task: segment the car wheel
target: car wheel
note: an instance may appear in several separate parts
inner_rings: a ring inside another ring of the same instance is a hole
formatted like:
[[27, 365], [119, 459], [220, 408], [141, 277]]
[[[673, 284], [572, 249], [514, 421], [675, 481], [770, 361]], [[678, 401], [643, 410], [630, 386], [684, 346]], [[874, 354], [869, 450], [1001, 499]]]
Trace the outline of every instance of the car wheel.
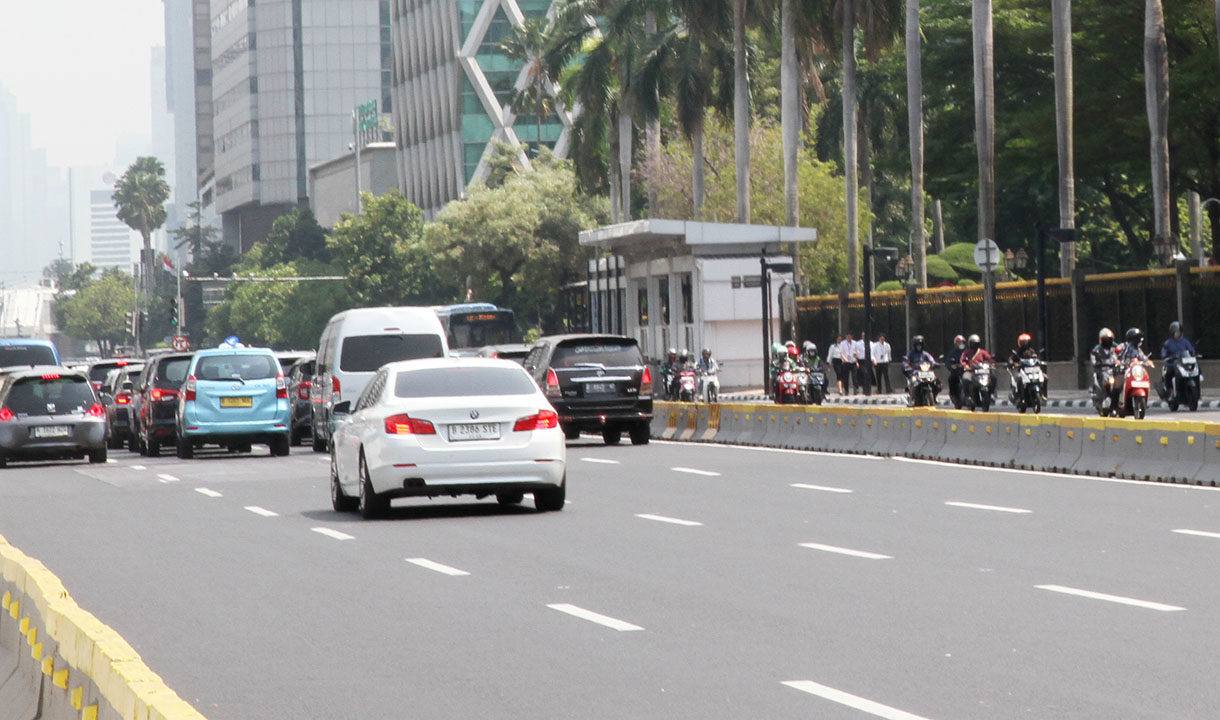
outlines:
[[288, 435], [283, 435], [275, 437], [269, 445], [272, 456], [288, 456], [290, 453], [290, 439]]
[[358, 500], [345, 495], [339, 482], [336, 459], [332, 453], [330, 464], [330, 482], [331, 486], [330, 490], [333, 509], [337, 512], [352, 512], [357, 510]]
[[7, 458], [4, 454], [0, 453], [0, 468], [5, 468], [7, 465]]
[[89, 462], [92, 464], [101, 464], [106, 463], [108, 454], [108, 449], [104, 447], [98, 449], [89, 451], [88, 454]]
[[565, 425], [563, 428], [564, 435], [567, 440], [578, 440], [581, 434], [581, 430], [578, 427]]
[[372, 486], [363, 451], [361, 451], [359, 459], [360, 492], [358, 502], [358, 509], [362, 517], [366, 519], [373, 519], [380, 516], [388, 503], [385, 499], [378, 497]]
[[299, 427], [295, 425], [291, 427], [289, 439], [289, 444], [292, 446], [298, 446], [301, 444], [303, 435]]
[[138, 436], [134, 433], [130, 433], [128, 437], [128, 450], [131, 452], [138, 452], [139, 443], [138, 442]]
[[630, 430], [630, 438], [633, 445], [645, 445], [649, 443], [650, 439], [650, 425], [646, 422], [641, 422], [632, 426]]
[[524, 498], [524, 493], [520, 491], [512, 491], [508, 492], [496, 493], [497, 502], [501, 505], [508, 506], [520, 504]]
[[[193, 446], [190, 440], [180, 435], [179, 435], [176, 441], [176, 453], [178, 458], [183, 459], [189, 459], [193, 458]], [[154, 443], [150, 440], [150, 455], [155, 456], [153, 452]]]
[[536, 508], [539, 512], [552, 512], [562, 510], [566, 501], [566, 474], [559, 487], [545, 489], [535, 490], [533, 494]]
[[149, 440], [146, 449], [146, 455], [150, 457], [159, 457], [161, 452], [161, 445], [160, 441], [153, 440]]
[[122, 437], [112, 433], [107, 442], [107, 449], [114, 450], [122, 449], [123, 445], [124, 445]]
[[603, 430], [603, 438], [606, 445], [617, 445], [621, 440], [622, 433], [621, 429], [616, 428], [612, 429], [607, 429]]
[[315, 431], [312, 438], [312, 448], [314, 452], [327, 452], [328, 448], [325, 438]]

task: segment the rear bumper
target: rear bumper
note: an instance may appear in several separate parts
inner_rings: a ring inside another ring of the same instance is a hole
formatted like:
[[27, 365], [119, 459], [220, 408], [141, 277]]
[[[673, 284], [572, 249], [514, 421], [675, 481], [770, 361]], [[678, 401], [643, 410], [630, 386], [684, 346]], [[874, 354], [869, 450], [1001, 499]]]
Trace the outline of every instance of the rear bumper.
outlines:
[[641, 422], [649, 422], [653, 416], [653, 404], [651, 398], [638, 401], [631, 407], [610, 407], [594, 405], [570, 405], [559, 402], [552, 401], [562, 425], [566, 427], [575, 427], [585, 430], [598, 430], [610, 427], [625, 427]]
[[453, 496], [464, 495], [486, 495], [510, 491], [529, 492], [533, 490], [557, 487], [563, 483], [566, 467], [564, 459], [540, 462], [535, 460], [499, 462], [424, 464], [413, 467], [369, 466], [369, 474], [375, 493], [389, 497]]
[[67, 457], [106, 447], [108, 428], [104, 421], [76, 422], [71, 437], [34, 439], [29, 436], [29, 426], [24, 425], [0, 427], [0, 452], [10, 458], [48, 458]]
[[193, 425], [184, 425], [180, 430], [183, 436], [196, 440], [202, 440], [209, 437], [218, 436], [228, 438], [237, 437], [286, 435], [289, 431], [287, 418], [278, 418], [270, 421], [234, 422], [230, 423], [201, 423]]

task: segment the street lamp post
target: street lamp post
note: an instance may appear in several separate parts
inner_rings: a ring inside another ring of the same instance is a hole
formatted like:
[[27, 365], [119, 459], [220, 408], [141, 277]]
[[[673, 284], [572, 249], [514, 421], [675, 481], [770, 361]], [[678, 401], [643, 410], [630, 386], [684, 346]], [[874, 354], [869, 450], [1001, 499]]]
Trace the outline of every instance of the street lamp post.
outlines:
[[785, 272], [792, 272], [795, 264], [791, 262], [768, 262], [765, 249], [760, 256], [760, 281], [762, 308], [763, 367], [764, 379], [764, 394], [770, 394], [770, 347], [771, 343], [770, 332], [770, 284], [769, 275], [770, 271]]
[[874, 247], [866, 246], [862, 248], [864, 256], [864, 283], [863, 288], [864, 310], [864, 320], [863, 341], [865, 354], [864, 359], [865, 370], [862, 374], [865, 380], [865, 395], [871, 394], [872, 376], [873, 368], [871, 350], [872, 339], [871, 316], [871, 296], [873, 268], [873, 256], [879, 256], [887, 260], [897, 257], [897, 249], [886, 247]]

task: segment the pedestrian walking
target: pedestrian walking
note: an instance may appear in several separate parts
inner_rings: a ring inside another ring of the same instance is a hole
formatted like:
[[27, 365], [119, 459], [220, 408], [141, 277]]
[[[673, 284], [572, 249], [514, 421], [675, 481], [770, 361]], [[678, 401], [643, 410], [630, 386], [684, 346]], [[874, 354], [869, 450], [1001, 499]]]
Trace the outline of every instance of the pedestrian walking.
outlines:
[[842, 335], [837, 335], [834, 342], [830, 344], [827, 356], [827, 363], [831, 365], [834, 371], [837, 383], [838, 395], [844, 395], [843, 370], [842, 358], [840, 350], [840, 344], [843, 340]]
[[859, 367], [856, 342], [852, 333], [848, 332], [843, 340], [839, 345], [844, 373], [843, 383], [844, 389], [844, 394], [851, 394], [859, 391], [858, 371]]
[[878, 335], [878, 340], [872, 344], [871, 352], [876, 373], [876, 384], [879, 393], [893, 393], [888, 373], [889, 365], [892, 360], [892, 349], [883, 333]]

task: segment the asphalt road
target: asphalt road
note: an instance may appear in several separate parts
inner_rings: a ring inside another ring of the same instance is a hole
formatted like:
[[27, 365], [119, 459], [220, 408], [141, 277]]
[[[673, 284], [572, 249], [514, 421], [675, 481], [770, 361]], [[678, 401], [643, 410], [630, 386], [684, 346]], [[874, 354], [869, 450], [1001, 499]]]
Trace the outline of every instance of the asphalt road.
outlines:
[[370, 522], [329, 510], [326, 457], [296, 447], [290, 457], [209, 455], [187, 462], [115, 453], [116, 463], [14, 466], [0, 472], [0, 534], [56, 572], [79, 603], [121, 633], [166, 682], [212, 720], [307, 718], [693, 718], [1214, 718], [1220, 715], [1220, 574], [1220, 497], [1215, 490], [862, 457], [684, 444], [609, 447], [586, 439], [569, 444], [569, 504], [562, 513], [535, 514], [530, 503], [503, 509], [490, 500], [397, 501], [389, 519]]

